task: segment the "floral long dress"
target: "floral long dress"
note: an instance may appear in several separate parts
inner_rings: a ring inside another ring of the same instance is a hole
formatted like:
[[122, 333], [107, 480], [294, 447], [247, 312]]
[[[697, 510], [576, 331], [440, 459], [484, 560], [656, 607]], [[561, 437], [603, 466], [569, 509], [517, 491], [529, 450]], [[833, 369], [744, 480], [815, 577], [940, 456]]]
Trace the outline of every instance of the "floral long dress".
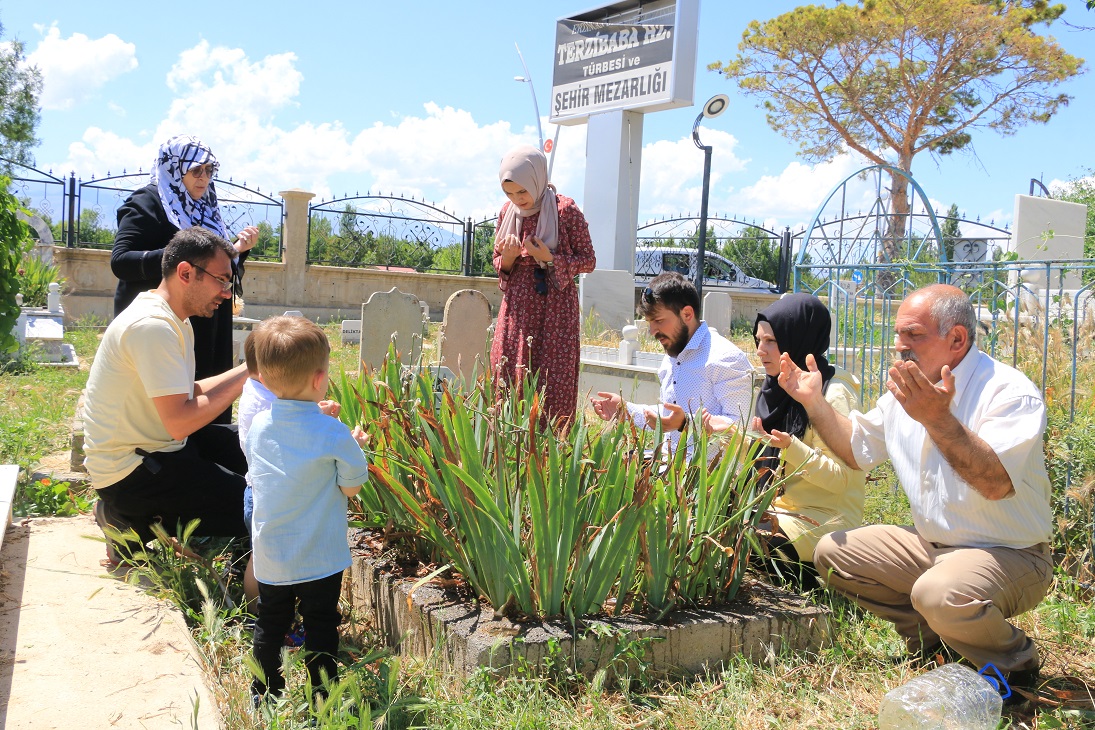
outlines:
[[[575, 276], [595, 270], [596, 259], [585, 218], [573, 199], [557, 194], [559, 217], [558, 244], [554, 252], [554, 266], [542, 270], [547, 292], [543, 294], [536, 292], [539, 265], [532, 257], [523, 255], [515, 260], [508, 274], [501, 272], [502, 258], [498, 246], [494, 249], [493, 263], [499, 274], [499, 287], [504, 292], [495, 330], [490, 359], [492, 374], [510, 384], [516, 382], [523, 369], [538, 373], [538, 384], [545, 397], [545, 409], [549, 420], [572, 419], [577, 405], [580, 347], [581, 314]], [[521, 239], [535, 235], [539, 213], [522, 220]], [[500, 213], [499, 222], [506, 209], [511, 203], [507, 202]]]

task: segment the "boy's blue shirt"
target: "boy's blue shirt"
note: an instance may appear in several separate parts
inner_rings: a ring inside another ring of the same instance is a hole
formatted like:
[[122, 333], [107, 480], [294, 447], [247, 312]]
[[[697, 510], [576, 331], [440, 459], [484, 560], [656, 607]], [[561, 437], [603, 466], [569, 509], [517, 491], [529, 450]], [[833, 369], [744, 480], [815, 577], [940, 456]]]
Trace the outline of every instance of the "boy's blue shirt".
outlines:
[[320, 412], [316, 402], [280, 400], [274, 402], [269, 410], [256, 415], [247, 436], [246, 453], [254, 493], [253, 542], [255, 576], [260, 582], [275, 585], [295, 584], [327, 577], [343, 570], [351, 564], [347, 538], [347, 498], [338, 487], [351, 487], [366, 483], [368, 476], [368, 461], [346, 425]]

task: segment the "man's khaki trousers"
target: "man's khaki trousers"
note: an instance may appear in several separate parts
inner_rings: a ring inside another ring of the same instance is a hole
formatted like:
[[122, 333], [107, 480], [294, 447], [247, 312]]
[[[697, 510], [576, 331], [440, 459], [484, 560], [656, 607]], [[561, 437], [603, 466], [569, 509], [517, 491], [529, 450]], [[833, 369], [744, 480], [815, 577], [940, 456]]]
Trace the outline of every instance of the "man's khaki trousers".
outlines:
[[1051, 552], [1045, 543], [1023, 549], [1005, 548], [966, 548], [927, 542], [911, 527], [875, 525], [829, 534], [821, 540], [815, 552], [815, 565], [822, 580], [830, 587], [848, 596], [866, 610], [894, 623], [910, 652], [932, 647], [941, 640], [979, 668], [990, 662], [1003, 672], [1038, 667], [1039, 659], [1033, 640], [1006, 620], [1036, 607], [1049, 589], [1053, 576]]

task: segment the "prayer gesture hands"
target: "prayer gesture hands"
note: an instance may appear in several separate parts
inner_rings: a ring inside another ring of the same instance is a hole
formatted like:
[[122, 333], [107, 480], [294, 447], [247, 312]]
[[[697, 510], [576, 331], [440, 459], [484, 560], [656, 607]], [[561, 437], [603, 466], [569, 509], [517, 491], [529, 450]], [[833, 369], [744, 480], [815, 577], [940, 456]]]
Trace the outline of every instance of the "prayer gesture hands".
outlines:
[[670, 413], [667, 415], [662, 415], [658, 409], [650, 408], [643, 409], [646, 420], [646, 426], [652, 429], [655, 428], [660, 420], [664, 432], [674, 431], [678, 431], [682, 429], [686, 423], [688, 417], [681, 406], [669, 403], [665, 403], [660, 407]]
[[603, 420], [610, 420], [625, 413], [626, 409], [625, 403], [619, 394], [606, 392], [598, 392], [596, 397], [590, 397], [591, 404], [596, 414]]
[[791, 434], [786, 433], [776, 430], [769, 432], [765, 431], [760, 417], [754, 417], [751, 422], [750, 431], [759, 434], [758, 438], [768, 445], [781, 449], [785, 449], [791, 445], [793, 438]]
[[234, 247], [239, 255], [246, 251], [251, 249], [257, 243], [259, 236], [259, 229], [255, 226], [248, 226], [240, 231], [234, 244]]
[[806, 357], [807, 371], [801, 370], [791, 359], [787, 353], [782, 353], [780, 357], [780, 373], [778, 377], [778, 382], [781, 388], [796, 401], [809, 409], [822, 396], [823, 378], [818, 369], [814, 356], [810, 353]]
[[553, 256], [551, 252], [541, 240], [535, 236], [530, 236], [523, 241], [523, 245], [526, 253], [538, 262], [547, 263], [553, 261]]
[[523, 252], [523, 248], [521, 242], [516, 236], [511, 234], [504, 237], [499, 244], [499, 252], [502, 258], [502, 268], [508, 270], [513, 263]]
[[941, 383], [934, 384], [925, 376], [915, 361], [900, 361], [893, 364], [888, 372], [889, 376], [886, 386], [911, 418], [926, 426], [938, 424], [950, 416], [950, 405], [955, 393], [955, 378], [949, 366], [943, 366], [941, 373]]

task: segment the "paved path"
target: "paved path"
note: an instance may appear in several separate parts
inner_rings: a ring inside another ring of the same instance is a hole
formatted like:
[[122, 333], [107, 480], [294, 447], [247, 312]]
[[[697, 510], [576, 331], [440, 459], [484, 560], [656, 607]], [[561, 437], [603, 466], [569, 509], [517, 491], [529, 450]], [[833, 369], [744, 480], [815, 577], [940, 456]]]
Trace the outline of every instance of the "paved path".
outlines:
[[202, 730], [219, 729], [220, 722], [183, 619], [173, 607], [105, 572], [98, 562], [105, 556], [103, 543], [86, 537], [102, 537], [90, 516], [71, 518], [42, 518], [10, 525], [0, 555], [0, 728], [66, 728], [194, 728], [194, 697], [200, 697], [196, 726]]

